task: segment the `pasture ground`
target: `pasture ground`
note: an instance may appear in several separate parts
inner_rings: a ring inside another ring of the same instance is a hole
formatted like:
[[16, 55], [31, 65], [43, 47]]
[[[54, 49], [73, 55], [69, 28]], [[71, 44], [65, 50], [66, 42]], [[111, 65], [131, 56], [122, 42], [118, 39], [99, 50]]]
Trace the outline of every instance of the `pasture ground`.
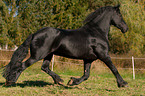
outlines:
[[[19, 78], [16, 85], [10, 87], [6, 87], [4, 86], [5, 80], [2, 76], [1, 74], [0, 77], [0, 96], [145, 96], [145, 76], [144, 72], [138, 73], [136, 74], [136, 78], [134, 81], [132, 78], [132, 70], [122, 70], [120, 69], [119, 71], [122, 76], [128, 83], [129, 87], [125, 88], [118, 88], [117, 86], [116, 79], [108, 68], [102, 68], [93, 64], [92, 68], [91, 69], [91, 73], [89, 79], [86, 81], [85, 81], [79, 85], [74, 86], [61, 86], [53, 83], [53, 81], [51, 77], [42, 71], [41, 70], [41, 63], [36, 63], [30, 67], [23, 72]], [[83, 66], [81, 65], [74, 65], [64, 64], [60, 64], [60, 66], [55, 66], [54, 71], [62, 77], [64, 81], [64, 84], [66, 85], [69, 80], [71, 76], [78, 77], [82, 76], [83, 72]]]

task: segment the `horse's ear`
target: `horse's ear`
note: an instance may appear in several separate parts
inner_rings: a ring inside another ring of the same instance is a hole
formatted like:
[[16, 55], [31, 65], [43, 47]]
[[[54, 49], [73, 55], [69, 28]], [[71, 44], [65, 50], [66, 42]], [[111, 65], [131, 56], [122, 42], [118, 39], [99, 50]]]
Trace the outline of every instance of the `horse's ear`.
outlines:
[[122, 5], [119, 4], [114, 7], [118, 8]]
[[121, 5], [119, 4], [114, 7], [116, 10], [120, 10], [119, 9]]

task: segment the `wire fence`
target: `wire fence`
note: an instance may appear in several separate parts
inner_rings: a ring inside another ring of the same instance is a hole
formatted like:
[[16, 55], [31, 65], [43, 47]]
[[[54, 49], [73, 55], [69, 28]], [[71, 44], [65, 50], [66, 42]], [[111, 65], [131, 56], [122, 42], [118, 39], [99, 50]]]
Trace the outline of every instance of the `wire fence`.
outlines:
[[[130, 60], [134, 61], [135, 60], [145, 60], [145, 58], [136, 58], [132, 57], [134, 58], [130, 57], [111, 57], [112, 60]], [[68, 62], [56, 61], [55, 62], [68, 64], [72, 64], [79, 65], [84, 65], [82, 64], [72, 63]], [[0, 51], [5, 51], [8, 52], [6, 51], [12, 52], [16, 50], [10, 50], [4, 49], [0, 49]], [[10, 60], [0, 60], [0, 62], [10, 62]], [[138, 69], [140, 68], [135, 68], [135, 70], [145, 70], [144, 68]], [[120, 69], [133, 69], [131, 68], [117, 68]], [[54, 62], [54, 58], [53, 56], [53, 60]], [[105, 67], [103, 68], [107, 68], [109, 67]], [[43, 61], [38, 61], [41, 62]], [[135, 59], [133, 60], [131, 59]]]
[[[67, 62], [59, 61], [55, 61], [53, 62], [58, 63], [69, 64], [82, 65], [83, 67], [83, 64], [75, 63]], [[0, 62], [10, 62], [10, 60], [0, 60]], [[139, 68], [141, 69], [137, 68], [134, 68], [134, 70], [145, 70], [144, 68]], [[116, 68], [119, 69], [133, 69], [131, 68]], [[109, 68], [107, 67], [102, 67], [105, 68]], [[44, 61], [40, 61], [38, 62], [42, 62]], [[145, 60], [145, 59], [144, 58], [144, 60]]]
[[[133, 61], [138, 60], [145, 60], [145, 58], [134, 58], [133, 56], [131, 57], [111, 57], [112, 60], [129, 60], [133, 63], [129, 65], [133, 66], [132, 67], [126, 68], [116, 68], [119, 69], [132, 70], [133, 75], [133, 79], [135, 79], [135, 71], [145, 71], [145, 69], [143, 68], [135, 68], [134, 64], [135, 66], [135, 62]], [[52, 60], [51, 64], [52, 62], [52, 72], [53, 70], [54, 63], [58, 63], [69, 64], [79, 65], [83, 66], [83, 64], [78, 63], [66, 62], [57, 60], [53, 60], [56, 58], [53, 56]], [[0, 62], [10, 62], [10, 60], [0, 60]], [[14, 50], [7, 50], [1, 49], [0, 51], [16, 51]], [[109, 68], [107, 67], [102, 67], [105, 68]], [[40, 61], [38, 62], [42, 62], [44, 61]]]

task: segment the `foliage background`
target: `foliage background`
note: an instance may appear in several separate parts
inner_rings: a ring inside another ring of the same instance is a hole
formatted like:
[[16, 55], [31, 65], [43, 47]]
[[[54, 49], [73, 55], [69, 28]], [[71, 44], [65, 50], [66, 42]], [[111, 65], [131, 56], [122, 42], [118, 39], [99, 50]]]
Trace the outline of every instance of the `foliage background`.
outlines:
[[28, 35], [33, 33], [37, 31], [39, 29], [47, 26], [52, 27], [54, 27], [66, 29], [75, 29], [80, 27], [83, 26], [83, 21], [86, 17], [89, 14], [98, 8], [105, 6], [113, 6], [119, 4], [121, 4], [121, 12], [125, 20], [129, 27], [129, 31], [125, 34], [122, 34], [119, 29], [113, 27], [112, 26], [109, 34], [110, 48], [110, 53], [117, 54], [127, 54], [131, 55], [133, 54], [137, 56], [142, 56], [145, 52], [145, 39], [144, 41], [145, 35], [145, 1], [143, 0], [0, 0], [0, 42], [1, 48], [4, 44], [5, 46], [7, 43], [9, 48], [13, 48], [15, 44], [16, 45], [19, 46], [27, 37]]
[[[1, 47], [7, 44], [10, 49], [14, 47], [14, 44], [18, 46], [26, 39], [28, 35], [34, 33], [39, 29], [47, 26], [60, 28], [67, 29], [74, 29], [78, 28], [83, 25], [82, 21], [86, 18], [86, 16], [98, 8], [105, 6], [113, 6], [119, 3], [121, 4], [121, 12], [123, 16], [129, 27], [129, 31], [125, 34], [123, 34], [116, 28], [112, 26], [109, 34], [110, 48], [110, 53], [115, 54], [126, 55], [132, 55], [133, 54], [137, 56], [143, 56], [145, 52], [145, 40], [144, 42], [145, 34], [145, 0], [0, 0], [0, 47]], [[112, 60], [115, 65], [119, 70], [124, 79], [128, 82], [130, 87], [126, 88], [117, 88], [116, 81], [113, 75], [109, 69], [104, 68], [104, 65], [98, 61], [93, 63], [92, 66], [91, 75], [89, 79], [83, 83], [77, 86], [71, 87], [66, 87], [55, 85], [54, 86], [52, 78], [45, 73], [41, 72], [41, 61], [31, 67], [24, 71], [18, 80], [16, 87], [3, 87], [5, 79], [0, 76], [0, 90], [1, 88], [0, 94], [4, 96], [16, 95], [35, 95], [40, 96], [48, 94], [49, 95], [57, 95], [61, 96], [68, 95], [99, 95], [104, 96], [108, 95], [113, 96], [141, 96], [145, 95], [145, 74], [144, 70], [140, 71], [136, 71], [136, 79], [132, 81], [132, 70], [119, 69], [120, 66], [124, 68], [131, 68], [131, 60]], [[66, 85], [71, 76], [82, 76], [83, 72], [83, 66], [80, 65], [60, 63], [57, 62], [57, 64], [54, 64], [55, 70], [54, 70], [57, 74], [61, 74], [61, 76], [64, 80]], [[1, 60], [10, 60], [13, 52], [0, 51]], [[144, 68], [145, 64], [144, 65], [145, 60], [139, 60], [134, 63], [137, 63], [134, 68]], [[68, 63], [79, 63], [82, 61], [70, 60], [69, 59]], [[54, 60], [67, 61], [68, 59], [60, 57]], [[1, 66], [5, 65], [9, 62], [0, 62]]]

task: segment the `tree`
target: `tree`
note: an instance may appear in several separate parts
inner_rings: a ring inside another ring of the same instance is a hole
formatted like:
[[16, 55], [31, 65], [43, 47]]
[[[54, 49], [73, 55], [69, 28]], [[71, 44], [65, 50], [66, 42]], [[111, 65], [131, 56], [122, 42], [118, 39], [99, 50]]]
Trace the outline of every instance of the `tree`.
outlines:
[[17, 35], [16, 29], [17, 31], [16, 22], [17, 24], [15, 15], [16, 9], [16, 5], [14, 0], [9, 4], [8, 3], [8, 6], [6, 2], [0, 1], [0, 17], [1, 23], [2, 21], [0, 28], [1, 26], [0, 35], [0, 41], [1, 45], [5, 45], [8, 44], [10, 48], [11, 47], [15, 45], [15, 40], [16, 42], [15, 37], [16, 39]]
[[126, 53], [137, 54], [144, 54], [145, 44], [144, 37], [145, 31], [145, 25], [144, 23], [145, 19], [145, 15], [144, 4], [143, 0], [140, 0], [140, 3], [133, 2], [138, 0], [2, 0], [4, 1], [0, 1], [0, 21], [2, 22], [0, 25], [0, 43], [1, 45], [8, 44], [10, 48], [11, 47], [15, 46], [13, 45], [17, 45], [19, 46], [27, 37], [29, 35], [44, 27], [52, 27], [66, 29], [76, 29], [82, 26], [83, 25], [83, 21], [87, 16], [89, 14], [98, 8], [105, 6], [112, 6], [121, 3], [121, 12], [126, 22], [129, 27], [129, 31], [124, 35], [117, 29], [111, 26], [111, 30], [109, 34], [110, 47], [110, 51], [111, 53], [120, 54]]
[[8, 33], [7, 26], [7, 22], [9, 22], [7, 18], [8, 16], [8, 8], [6, 7], [4, 2], [2, 1], [0, 1], [0, 23], [1, 21], [0, 26], [0, 45], [6, 44], [8, 42], [5, 42], [9, 39], [7, 35]]

